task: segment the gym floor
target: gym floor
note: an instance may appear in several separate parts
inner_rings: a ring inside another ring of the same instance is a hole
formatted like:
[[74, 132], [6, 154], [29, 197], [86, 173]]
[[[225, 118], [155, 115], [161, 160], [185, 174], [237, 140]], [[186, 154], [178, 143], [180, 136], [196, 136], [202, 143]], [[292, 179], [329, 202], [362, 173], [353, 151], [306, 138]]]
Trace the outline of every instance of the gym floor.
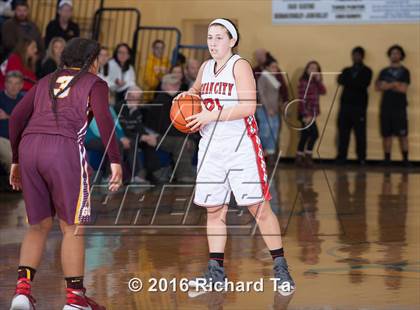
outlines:
[[[190, 204], [191, 186], [147, 187], [131, 186], [109, 197], [103, 188], [94, 187], [92, 193], [92, 206], [95, 217], [94, 223], [85, 227], [86, 243], [86, 267], [85, 284], [89, 295], [109, 309], [402, 309], [420, 309], [420, 189], [420, 172], [419, 168], [344, 167], [320, 166], [311, 170], [297, 169], [290, 165], [280, 165], [271, 182], [272, 207], [280, 220], [286, 257], [297, 286], [296, 294], [284, 298], [272, 290], [272, 260], [248, 211], [232, 207], [228, 214], [229, 235], [225, 257], [225, 270], [230, 281], [264, 281], [264, 291], [209, 293], [193, 298], [180, 289], [181, 279], [202, 275], [207, 263], [207, 247], [205, 231], [205, 214], [203, 209]], [[26, 228], [24, 203], [21, 194], [1, 193], [0, 198], [0, 309], [7, 309], [14, 290], [20, 243]], [[42, 263], [37, 272], [33, 287], [38, 309], [61, 309], [65, 300], [64, 288], [60, 260], [61, 233], [56, 225], [50, 235]], [[167, 292], [151, 292], [153, 278], [161, 280], [163, 291], [165, 282], [176, 278], [178, 290], [174, 291], [171, 283]], [[129, 291], [128, 282], [135, 277], [143, 280], [143, 289], [139, 292]]]

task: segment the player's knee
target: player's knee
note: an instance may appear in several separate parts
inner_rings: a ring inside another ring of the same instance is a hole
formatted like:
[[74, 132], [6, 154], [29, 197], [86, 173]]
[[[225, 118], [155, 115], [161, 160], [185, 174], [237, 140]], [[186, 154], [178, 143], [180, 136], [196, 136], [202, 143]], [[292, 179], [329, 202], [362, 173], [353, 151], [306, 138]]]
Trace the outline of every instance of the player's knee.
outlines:
[[226, 207], [224, 206], [220, 206], [222, 207], [208, 208], [207, 211], [207, 217], [208, 221], [217, 221], [224, 220], [226, 217]]
[[269, 204], [265, 203], [262, 203], [248, 207], [248, 209], [255, 219], [259, 221], [264, 221], [268, 219], [271, 216], [272, 212], [270, 207]]
[[41, 233], [47, 234], [52, 228], [53, 222], [51, 218], [46, 218], [48, 219], [45, 219], [39, 223], [34, 225], [31, 225], [30, 228], [32, 230], [37, 231]]
[[81, 226], [73, 224], [70, 224], [64, 221], [60, 220], [60, 228], [63, 234], [67, 234], [78, 235], [82, 233], [82, 229], [83, 229]]

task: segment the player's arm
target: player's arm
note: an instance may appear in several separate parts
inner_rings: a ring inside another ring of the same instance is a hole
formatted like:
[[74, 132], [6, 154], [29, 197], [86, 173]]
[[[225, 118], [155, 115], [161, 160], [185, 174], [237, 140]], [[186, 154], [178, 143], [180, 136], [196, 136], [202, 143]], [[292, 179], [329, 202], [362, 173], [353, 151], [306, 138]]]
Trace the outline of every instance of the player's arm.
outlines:
[[240, 104], [227, 108], [222, 109], [221, 112], [217, 111], [211, 112], [217, 115], [216, 120], [224, 121], [242, 119], [249, 116], [254, 115], [256, 108], [256, 84], [251, 66], [246, 60], [240, 59], [235, 63], [234, 68], [234, 74], [238, 96], [238, 100]]
[[338, 75], [337, 79], [337, 83], [343, 86], [348, 86], [348, 85], [350, 81], [350, 74], [348, 69], [346, 68]]
[[380, 91], [392, 90], [395, 91], [403, 93], [406, 93], [408, 88], [408, 84], [403, 82], [390, 82], [382, 81], [378, 80], [376, 84], [376, 89]]
[[387, 81], [380, 80], [378, 79], [375, 84], [375, 89], [378, 91], [385, 91], [391, 89], [392, 86], [391, 83], [385, 82]]
[[19, 161], [18, 149], [22, 134], [28, 123], [33, 113], [34, 106], [34, 102], [36, 90], [36, 85], [29, 90], [29, 91], [20, 101], [15, 108], [12, 113], [9, 120], [9, 137], [11, 145], [12, 151], [12, 164], [10, 168], [9, 183], [12, 187], [13, 190], [18, 190], [22, 189], [21, 179], [20, 174], [19, 165], [18, 161]]
[[35, 95], [37, 85], [31, 88], [15, 107], [10, 117], [9, 122], [9, 137], [11, 145], [12, 151], [12, 163], [17, 165], [18, 161], [18, 149], [22, 134], [28, 123], [33, 112]]
[[378, 91], [383, 91], [390, 90], [392, 87], [392, 83], [386, 81], [384, 75], [385, 77], [385, 73], [384, 71], [385, 70], [381, 71], [377, 80], [376, 81], [375, 86], [375, 90]]
[[396, 82], [392, 83], [392, 90], [402, 93], [407, 93], [408, 88], [408, 84], [403, 82]]
[[401, 80], [393, 83], [393, 90], [402, 93], [407, 93], [408, 87], [410, 83], [410, 74], [408, 70], [405, 73], [405, 74]]
[[97, 123], [101, 138], [107, 152], [111, 165], [111, 177], [109, 181], [109, 191], [117, 191], [122, 183], [122, 174], [121, 159], [116, 136], [114, 130], [114, 121], [109, 110], [108, 95], [109, 90], [107, 84], [103, 81], [95, 83], [90, 92], [90, 106]]
[[117, 140], [114, 129], [115, 126], [113, 118], [109, 110], [108, 101], [108, 88], [105, 82], [101, 81], [94, 84], [90, 93], [90, 106], [98, 126], [98, 128], [100, 133], [101, 139], [105, 147], [109, 146], [108, 147], [107, 152], [109, 159], [111, 163], [121, 163], [121, 158], [120, 154]]

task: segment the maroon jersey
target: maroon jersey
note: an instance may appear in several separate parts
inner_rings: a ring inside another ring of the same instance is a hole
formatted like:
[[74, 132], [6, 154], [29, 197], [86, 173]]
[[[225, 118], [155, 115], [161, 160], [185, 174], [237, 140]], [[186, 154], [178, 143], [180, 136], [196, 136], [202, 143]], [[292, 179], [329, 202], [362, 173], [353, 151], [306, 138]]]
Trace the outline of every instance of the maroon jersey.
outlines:
[[[83, 143], [89, 123], [94, 116], [96, 119], [103, 143], [106, 147], [109, 141], [108, 154], [111, 163], [120, 163], [120, 156], [117, 141], [114, 132], [114, 122], [109, 111], [108, 102], [108, 88], [105, 82], [96, 75], [89, 73], [85, 73], [74, 85], [59, 96], [56, 101], [56, 112], [54, 112], [52, 107], [53, 103], [49, 94], [49, 86], [50, 74], [39, 81], [25, 96], [16, 107], [11, 115], [10, 124], [10, 138], [13, 154], [13, 162], [18, 163], [18, 149], [19, 143], [22, 137], [30, 134], [42, 134], [59, 135], [73, 139], [79, 143]], [[56, 93], [65, 88], [78, 71], [68, 69], [62, 71], [56, 81], [54, 91]]]

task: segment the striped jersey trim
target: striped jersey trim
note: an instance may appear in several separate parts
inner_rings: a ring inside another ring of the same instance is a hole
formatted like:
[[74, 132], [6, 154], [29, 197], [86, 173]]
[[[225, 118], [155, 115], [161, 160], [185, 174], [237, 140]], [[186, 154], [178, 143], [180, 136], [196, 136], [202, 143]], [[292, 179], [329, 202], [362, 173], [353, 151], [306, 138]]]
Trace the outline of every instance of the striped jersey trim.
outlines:
[[266, 164], [264, 158], [264, 154], [261, 142], [258, 136], [258, 129], [256, 121], [254, 116], [249, 116], [244, 119], [247, 132], [247, 134], [251, 140], [253, 145], [256, 157], [256, 161], [262, 192], [264, 200], [271, 200], [271, 195], [269, 191], [268, 177], [266, 168]]
[[[77, 134], [77, 139], [79, 150], [80, 174], [80, 187], [74, 222], [75, 224], [86, 223], [90, 221], [90, 212], [91, 214], [90, 205], [90, 188], [88, 170], [88, 165], [86, 157], [86, 151], [83, 144], [83, 141], [87, 131], [88, 125], [88, 119], [87, 117], [85, 123], [82, 127]], [[87, 108], [87, 115], [89, 112], [88, 110], [90, 99], [89, 97], [86, 104]]]

